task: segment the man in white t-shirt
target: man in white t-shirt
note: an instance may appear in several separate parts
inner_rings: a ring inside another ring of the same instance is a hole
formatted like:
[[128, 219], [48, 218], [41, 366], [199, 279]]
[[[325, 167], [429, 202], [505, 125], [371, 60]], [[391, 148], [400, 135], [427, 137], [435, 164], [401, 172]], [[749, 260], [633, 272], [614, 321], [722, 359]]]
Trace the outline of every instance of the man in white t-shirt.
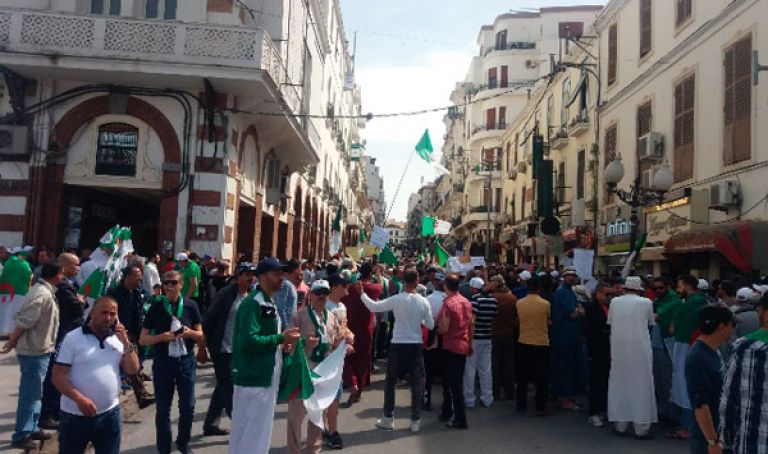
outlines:
[[118, 396], [120, 389], [120, 368], [128, 375], [136, 375], [139, 370], [138, 357], [123, 325], [118, 322], [118, 304], [112, 297], [104, 296], [95, 301], [86, 324], [68, 333], [62, 342], [54, 366], [52, 378], [53, 383], [61, 393], [61, 417], [59, 429], [60, 454], [83, 454], [89, 442], [93, 444], [96, 454], [116, 454], [120, 452], [121, 417]]

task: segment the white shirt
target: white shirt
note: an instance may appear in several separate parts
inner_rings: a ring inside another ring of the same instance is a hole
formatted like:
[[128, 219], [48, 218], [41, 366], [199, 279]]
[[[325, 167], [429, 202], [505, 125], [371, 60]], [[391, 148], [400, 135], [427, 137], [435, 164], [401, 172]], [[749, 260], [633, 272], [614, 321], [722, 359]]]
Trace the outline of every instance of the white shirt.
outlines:
[[[118, 395], [120, 390], [120, 364], [123, 353], [123, 343], [114, 335], [110, 336], [101, 343], [95, 335], [84, 333], [83, 328], [77, 328], [66, 335], [62, 342], [55, 363], [69, 367], [69, 381], [79, 392], [91, 400], [97, 408], [97, 414], [101, 414], [119, 405]], [[60, 400], [61, 411], [71, 414], [83, 416], [75, 402], [63, 394]]]
[[347, 309], [344, 303], [340, 302], [337, 303], [328, 298], [325, 302], [325, 308], [335, 315], [342, 324], [346, 324], [347, 320]]
[[152, 295], [154, 286], [161, 284], [161, 279], [156, 265], [150, 262], [146, 264], [144, 269], [142, 281], [142, 287], [147, 295]]
[[446, 295], [443, 291], [437, 290], [431, 294], [427, 297], [433, 317], [436, 317], [443, 305]]
[[360, 299], [371, 312], [384, 312], [393, 311], [395, 318], [392, 341], [393, 344], [422, 344], [422, 324], [430, 330], [434, 328], [434, 322], [429, 303], [425, 297], [415, 293], [400, 293], [380, 301], [375, 301], [363, 292]]

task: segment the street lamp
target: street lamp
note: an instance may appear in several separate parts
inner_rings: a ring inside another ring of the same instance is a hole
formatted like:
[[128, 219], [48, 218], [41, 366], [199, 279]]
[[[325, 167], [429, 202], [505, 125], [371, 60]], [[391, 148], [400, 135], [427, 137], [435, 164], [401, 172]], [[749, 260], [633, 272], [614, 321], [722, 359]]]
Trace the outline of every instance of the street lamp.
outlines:
[[639, 159], [636, 163], [636, 171], [634, 181], [628, 190], [618, 189], [617, 186], [623, 178], [625, 173], [620, 153], [616, 158], [607, 165], [604, 171], [604, 177], [609, 192], [615, 194], [618, 198], [631, 207], [631, 222], [629, 251], [630, 255], [634, 252], [638, 233], [638, 208], [645, 206], [662, 202], [664, 195], [673, 185], [674, 177], [668, 163], [664, 163], [655, 173], [653, 179], [650, 183], [651, 187], [642, 187]]

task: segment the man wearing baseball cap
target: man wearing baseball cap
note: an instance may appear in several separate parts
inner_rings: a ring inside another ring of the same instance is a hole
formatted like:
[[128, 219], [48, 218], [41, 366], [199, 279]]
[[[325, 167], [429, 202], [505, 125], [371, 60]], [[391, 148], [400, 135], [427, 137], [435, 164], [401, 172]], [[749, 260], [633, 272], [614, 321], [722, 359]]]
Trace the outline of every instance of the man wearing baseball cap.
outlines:
[[277, 259], [269, 257], [262, 260], [256, 268], [255, 273], [259, 281], [257, 287], [240, 305], [236, 313], [232, 345], [232, 368], [234, 388], [231, 431], [229, 449], [230, 454], [239, 454], [249, 452], [260, 454], [266, 454], [269, 449], [274, 416], [274, 411], [279, 383], [283, 351], [291, 352], [300, 337], [298, 328], [291, 328], [281, 332], [281, 322], [273, 297], [283, 284], [284, 278], [284, 267]]
[[483, 406], [490, 407], [494, 401], [492, 377], [492, 323], [498, 312], [498, 303], [492, 294], [498, 286], [498, 282], [491, 282], [485, 283], [480, 277], [475, 277], [470, 280], [469, 284], [473, 294], [471, 301], [474, 319], [474, 328], [472, 341], [472, 351], [466, 362], [463, 380], [465, 407], [474, 408], [476, 404], [475, 381], [479, 377], [480, 387], [480, 401]]
[[230, 434], [227, 430], [219, 428], [219, 420], [223, 410], [232, 418], [232, 396], [233, 392], [232, 373], [232, 345], [235, 323], [235, 316], [242, 301], [247, 297], [254, 282], [256, 268], [251, 262], [244, 262], [237, 265], [237, 280], [217, 293], [216, 297], [211, 307], [206, 314], [203, 325], [206, 336], [207, 349], [213, 362], [216, 379], [216, 385], [210, 400], [203, 427], [203, 436], [216, 436]]
[[189, 259], [189, 256], [183, 252], [177, 253], [175, 258], [183, 278], [182, 296], [186, 299], [194, 299], [196, 300], [199, 294], [199, 287], [201, 279], [201, 271], [199, 265], [194, 261]]

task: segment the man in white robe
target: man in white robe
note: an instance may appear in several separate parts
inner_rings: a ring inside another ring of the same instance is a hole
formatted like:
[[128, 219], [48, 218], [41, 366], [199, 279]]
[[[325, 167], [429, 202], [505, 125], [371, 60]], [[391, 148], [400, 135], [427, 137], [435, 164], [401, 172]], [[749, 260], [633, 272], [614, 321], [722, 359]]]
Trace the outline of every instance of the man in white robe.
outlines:
[[633, 424], [636, 437], [642, 439], [648, 438], [651, 424], [658, 421], [653, 376], [652, 346], [650, 340], [649, 327], [655, 325], [652, 301], [642, 296], [643, 292], [642, 279], [636, 276], [629, 276], [624, 284], [625, 294], [611, 300], [607, 321], [611, 328], [611, 364], [608, 394], [608, 419], [615, 424], [615, 430], [620, 434], [626, 434], [629, 423]]

